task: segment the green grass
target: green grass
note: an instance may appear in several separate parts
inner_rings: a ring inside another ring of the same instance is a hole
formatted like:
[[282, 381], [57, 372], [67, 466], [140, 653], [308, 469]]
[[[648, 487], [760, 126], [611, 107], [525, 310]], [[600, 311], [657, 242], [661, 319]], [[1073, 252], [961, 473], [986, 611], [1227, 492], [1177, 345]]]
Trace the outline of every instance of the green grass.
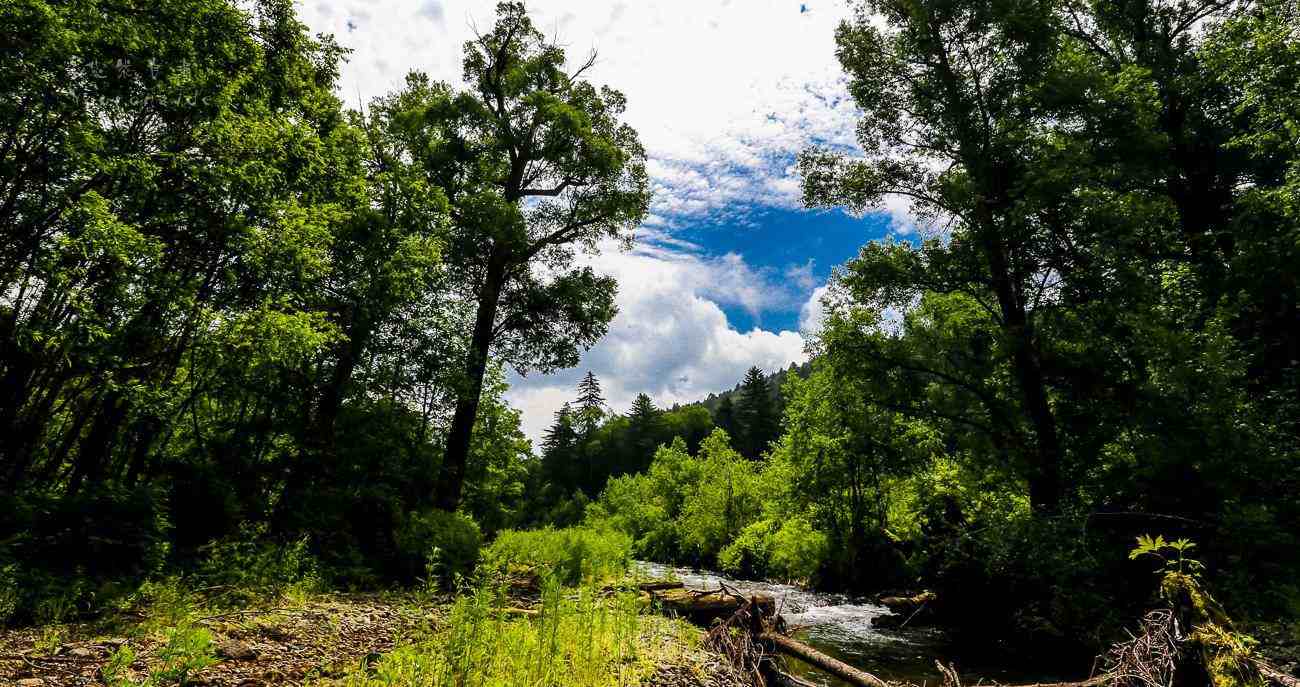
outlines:
[[506, 572], [513, 567], [525, 567], [544, 572], [569, 585], [577, 585], [586, 581], [604, 581], [622, 578], [629, 570], [632, 558], [632, 539], [625, 534], [609, 529], [578, 527], [565, 529], [545, 529], [525, 531], [508, 530], [501, 532], [493, 543], [483, 551], [481, 569]]
[[348, 687], [389, 687], [419, 685], [423, 687], [502, 687], [520, 685], [539, 687], [600, 687], [643, 685], [661, 663], [680, 661], [683, 652], [698, 643], [698, 631], [681, 622], [647, 614], [638, 595], [632, 592], [607, 593], [593, 584], [575, 588], [563, 587], [557, 578], [549, 575], [544, 583], [539, 611], [536, 615], [521, 615], [511, 610], [502, 590], [486, 584], [456, 600], [446, 625], [424, 641], [395, 650], [369, 667], [362, 666], [338, 684]]

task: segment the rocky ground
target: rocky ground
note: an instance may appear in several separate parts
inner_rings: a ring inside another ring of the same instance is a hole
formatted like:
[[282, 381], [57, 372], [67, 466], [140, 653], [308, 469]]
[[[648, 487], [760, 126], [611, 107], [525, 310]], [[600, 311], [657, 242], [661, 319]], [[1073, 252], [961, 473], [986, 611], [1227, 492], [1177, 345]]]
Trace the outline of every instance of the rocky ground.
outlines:
[[[437, 600], [419, 605], [407, 599], [360, 595], [328, 595], [289, 606], [253, 608], [196, 619], [193, 626], [209, 634], [217, 661], [188, 674], [185, 684], [197, 687], [254, 687], [328, 685], [351, 668], [376, 660], [398, 645], [415, 640], [436, 628], [447, 605]], [[148, 677], [176, 660], [174, 644], [168, 645], [168, 632], [151, 629], [146, 619], [117, 619], [112, 622], [69, 624], [0, 631], [0, 685], [19, 687], [79, 687], [108, 684], [116, 674], [119, 684], [144, 684]], [[653, 687], [742, 687], [747, 683], [720, 657], [705, 650], [682, 650], [678, 664], [661, 666], [649, 685]]]
[[[317, 598], [294, 606], [242, 610], [199, 619], [195, 624], [210, 634], [218, 661], [190, 675], [186, 684], [216, 687], [254, 687], [309, 684], [340, 673], [343, 669], [374, 658], [437, 622], [438, 606], [421, 607], [370, 596], [342, 595]], [[21, 629], [0, 633], [0, 684], [26, 687], [104, 685], [105, 669], [126, 646], [134, 656], [118, 673], [120, 677], [140, 681], [173, 658], [164, 633], [147, 633], [139, 626], [120, 621], [109, 627], [102, 624], [78, 624]]]

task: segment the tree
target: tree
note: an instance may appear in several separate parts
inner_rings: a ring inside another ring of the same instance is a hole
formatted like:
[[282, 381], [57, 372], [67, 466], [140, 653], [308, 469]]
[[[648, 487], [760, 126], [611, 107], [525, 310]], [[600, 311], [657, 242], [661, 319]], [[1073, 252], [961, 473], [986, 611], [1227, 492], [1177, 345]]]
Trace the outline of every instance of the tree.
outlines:
[[636, 396], [628, 415], [629, 424], [625, 444], [623, 464], [615, 466], [614, 474], [621, 474], [641, 471], [647, 468], [657, 446], [668, 441], [670, 437], [664, 436], [663, 411], [656, 408], [648, 395], [641, 393]]
[[566, 487], [572, 487], [575, 478], [574, 469], [579, 448], [579, 435], [574, 422], [573, 414], [570, 404], [566, 402], [556, 413], [554, 422], [544, 436], [542, 446], [542, 461], [545, 475], [551, 484]]
[[626, 101], [616, 90], [596, 88], [579, 77], [594, 63], [594, 56], [572, 71], [565, 71], [565, 53], [532, 25], [521, 2], [500, 2], [495, 27], [465, 44], [463, 92], [416, 73], [408, 77], [403, 120], [430, 181], [443, 190], [450, 202], [452, 225], [446, 253], [449, 266], [474, 309], [435, 499], [438, 507], [453, 511], [461, 500], [467, 456], [489, 357], [494, 356], [520, 371], [547, 371], [576, 364], [579, 350], [601, 337], [614, 313], [614, 280], [573, 264], [574, 251], [599, 249], [602, 240], [626, 241], [647, 210], [649, 196], [643, 149], [634, 130], [619, 121]]
[[730, 394], [722, 398], [713, 417], [713, 422], [716, 427], [723, 430], [731, 437], [738, 439], [742, 432], [741, 426], [736, 414], [736, 410]]
[[[1035, 2], [957, 4], [943, 0], [916, 3], [888, 0], [859, 5], [857, 20], [840, 25], [836, 35], [839, 59], [851, 76], [850, 91], [865, 115], [858, 132], [865, 159], [849, 159], [832, 152], [815, 150], [802, 155], [805, 198], [809, 205], [868, 206], [891, 194], [913, 198], [922, 214], [949, 220], [954, 240], [927, 242], [919, 254], [899, 245], [871, 250], [860, 258], [861, 292], [870, 302], [907, 307], [920, 289], [971, 293], [991, 313], [1001, 340], [997, 350], [1009, 363], [1023, 416], [1030, 428], [1026, 475], [1033, 504], [1044, 513], [1056, 512], [1062, 496], [1062, 450], [1057, 418], [1048, 394], [1034, 304], [1043, 298], [1046, 282], [1035, 231], [1043, 228], [1023, 193], [1033, 168], [1025, 150], [1044, 106], [1031, 96], [1042, 74], [1049, 73], [1054, 53], [1052, 15]], [[885, 17], [887, 28], [875, 25], [873, 11]]]
[[779, 418], [775, 410], [771, 390], [765, 377], [759, 367], [753, 366], [747, 372], [741, 385], [740, 402], [736, 408], [736, 417], [740, 431], [737, 441], [741, 453], [751, 459], [758, 459], [771, 442], [779, 435]]
[[605, 408], [606, 402], [603, 396], [599, 381], [592, 372], [588, 371], [578, 386], [578, 392], [576, 416], [576, 424], [583, 439], [589, 439], [600, 425], [606, 414]]

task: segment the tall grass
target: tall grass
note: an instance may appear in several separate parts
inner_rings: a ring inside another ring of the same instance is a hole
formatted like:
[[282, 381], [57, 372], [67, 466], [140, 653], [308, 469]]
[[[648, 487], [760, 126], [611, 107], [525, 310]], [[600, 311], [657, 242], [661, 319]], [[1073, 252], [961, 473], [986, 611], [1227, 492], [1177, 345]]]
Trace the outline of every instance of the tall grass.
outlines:
[[550, 528], [526, 531], [507, 530], [500, 533], [497, 538], [482, 554], [482, 565], [489, 570], [506, 571], [513, 567], [524, 567], [541, 571], [556, 578], [563, 584], [576, 585], [586, 581], [599, 581], [620, 578], [628, 572], [632, 558], [632, 540], [627, 534], [610, 529], [580, 527], [556, 530]]
[[656, 666], [679, 658], [679, 653], [696, 641], [697, 634], [682, 623], [644, 614], [642, 605], [636, 593], [603, 594], [593, 583], [576, 589], [564, 587], [556, 576], [545, 576], [539, 613], [525, 616], [511, 610], [501, 588], [484, 585], [456, 600], [446, 625], [426, 641], [395, 650], [367, 669], [360, 670], [342, 682], [347, 687], [386, 687], [413, 685], [432, 687], [500, 687], [522, 685], [541, 687], [605, 687], [643, 684], [654, 672]]

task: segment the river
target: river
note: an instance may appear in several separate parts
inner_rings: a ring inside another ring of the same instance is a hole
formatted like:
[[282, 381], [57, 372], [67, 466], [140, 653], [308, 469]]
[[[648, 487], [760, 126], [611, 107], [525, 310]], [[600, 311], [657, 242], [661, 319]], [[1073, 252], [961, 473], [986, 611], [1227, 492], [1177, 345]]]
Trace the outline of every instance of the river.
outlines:
[[[955, 662], [966, 684], [976, 684], [980, 682], [1021, 683], [1058, 680], [1064, 676], [987, 664], [984, 651], [963, 652], [942, 630], [930, 626], [889, 630], [872, 627], [871, 618], [890, 614], [888, 609], [869, 600], [846, 595], [812, 591], [789, 585], [758, 581], [736, 580], [714, 572], [641, 562], [637, 566], [650, 577], [680, 579], [689, 589], [714, 590], [722, 583], [742, 591], [766, 592], [776, 597], [779, 611], [790, 625], [800, 627], [793, 636], [821, 651], [887, 680], [935, 685], [941, 682], [934, 661]], [[790, 671], [820, 686], [839, 687], [845, 684], [791, 658]]]

